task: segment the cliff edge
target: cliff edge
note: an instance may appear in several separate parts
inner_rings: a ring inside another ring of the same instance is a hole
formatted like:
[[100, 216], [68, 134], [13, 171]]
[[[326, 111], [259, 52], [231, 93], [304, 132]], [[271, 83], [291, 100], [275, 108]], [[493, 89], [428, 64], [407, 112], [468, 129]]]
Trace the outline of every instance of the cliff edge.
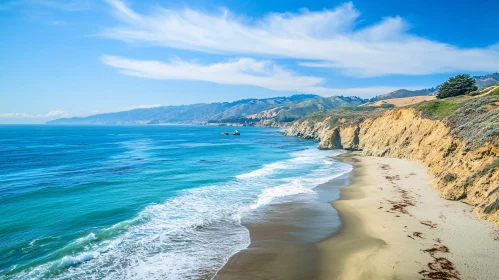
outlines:
[[474, 212], [480, 217], [499, 225], [499, 95], [491, 93], [476, 97], [465, 96], [440, 100], [428, 101], [405, 108], [389, 109], [379, 109], [369, 112], [337, 112], [303, 119], [296, 122], [288, 128], [287, 135], [319, 140], [319, 149], [342, 149], [362, 151], [363, 155], [403, 158], [421, 162], [428, 166], [430, 174], [434, 177], [433, 185], [443, 198], [462, 201], [475, 206]]

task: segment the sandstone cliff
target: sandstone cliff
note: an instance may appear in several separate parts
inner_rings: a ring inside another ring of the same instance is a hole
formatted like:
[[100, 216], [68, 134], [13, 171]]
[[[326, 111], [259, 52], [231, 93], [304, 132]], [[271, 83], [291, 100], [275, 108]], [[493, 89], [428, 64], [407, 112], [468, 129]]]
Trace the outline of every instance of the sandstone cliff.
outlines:
[[445, 117], [436, 118], [427, 112], [424, 108], [432, 108], [436, 105], [426, 103], [421, 106], [380, 111], [362, 116], [356, 119], [328, 115], [296, 121], [287, 131], [288, 135], [320, 140], [319, 149], [338, 149], [361, 150], [364, 155], [404, 158], [421, 162], [429, 167], [429, 171], [434, 177], [434, 187], [446, 199], [463, 201], [476, 207], [474, 212], [481, 217], [499, 225], [499, 97], [487, 96], [478, 98], [464, 97], [453, 108]]

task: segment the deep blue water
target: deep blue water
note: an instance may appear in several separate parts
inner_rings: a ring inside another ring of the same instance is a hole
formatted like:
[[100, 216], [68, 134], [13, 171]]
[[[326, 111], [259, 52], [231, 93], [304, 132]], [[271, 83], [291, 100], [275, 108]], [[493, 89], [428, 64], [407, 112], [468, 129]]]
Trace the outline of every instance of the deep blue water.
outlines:
[[240, 222], [249, 213], [258, 216], [258, 211], [273, 204], [291, 200], [298, 195], [313, 192], [315, 186], [348, 171], [350, 167], [330, 159], [331, 152], [317, 150], [314, 142], [280, 135], [275, 129], [251, 128], [239, 128], [241, 136], [220, 136], [221, 132], [229, 128], [198, 126], [37, 126], [0, 126], [0, 276], [9, 279], [132, 279], [171, 279], [204, 277], [215, 274], [231, 255], [247, 247], [250, 242], [248, 231]]

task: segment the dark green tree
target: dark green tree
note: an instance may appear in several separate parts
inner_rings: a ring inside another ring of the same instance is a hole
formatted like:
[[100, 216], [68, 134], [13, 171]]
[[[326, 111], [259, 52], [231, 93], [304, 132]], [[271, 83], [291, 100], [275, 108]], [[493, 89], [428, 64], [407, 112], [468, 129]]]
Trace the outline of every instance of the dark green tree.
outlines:
[[451, 78], [443, 84], [440, 87], [436, 96], [437, 98], [441, 99], [456, 96], [463, 95], [470, 92], [477, 90], [475, 83], [475, 79], [471, 78], [469, 74], [461, 74]]

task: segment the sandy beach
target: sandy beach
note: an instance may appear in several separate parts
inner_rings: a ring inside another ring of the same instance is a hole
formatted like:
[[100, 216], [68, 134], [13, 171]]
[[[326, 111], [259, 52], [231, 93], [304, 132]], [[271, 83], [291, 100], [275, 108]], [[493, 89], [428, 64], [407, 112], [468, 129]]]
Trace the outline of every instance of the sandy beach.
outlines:
[[349, 162], [355, 166], [351, 185], [341, 190], [341, 199], [331, 203], [339, 212], [344, 225], [338, 234], [317, 244], [319, 264], [319, 279], [499, 279], [499, 230], [494, 224], [479, 220], [471, 213], [472, 208], [464, 203], [441, 199], [431, 185], [431, 178], [427, 173], [427, 168], [422, 164], [402, 159], [357, 156], [356, 152], [340, 156], [343, 161]]
[[[251, 222], [247, 224], [251, 237], [251, 245], [231, 258], [215, 279], [499, 279], [499, 229], [491, 223], [477, 219], [471, 212], [472, 207], [463, 203], [441, 199], [431, 185], [432, 178], [427, 174], [427, 168], [422, 164], [402, 159], [371, 157], [364, 157], [356, 153], [347, 153], [335, 158], [354, 165], [354, 171], [317, 188], [330, 194], [333, 189], [340, 189], [340, 197], [326, 197], [314, 204], [291, 203], [272, 207], [264, 214], [266, 223], [255, 224]], [[342, 226], [334, 228], [322, 226], [328, 221], [327, 217], [342, 220]], [[305, 238], [315, 233], [315, 238]]]

